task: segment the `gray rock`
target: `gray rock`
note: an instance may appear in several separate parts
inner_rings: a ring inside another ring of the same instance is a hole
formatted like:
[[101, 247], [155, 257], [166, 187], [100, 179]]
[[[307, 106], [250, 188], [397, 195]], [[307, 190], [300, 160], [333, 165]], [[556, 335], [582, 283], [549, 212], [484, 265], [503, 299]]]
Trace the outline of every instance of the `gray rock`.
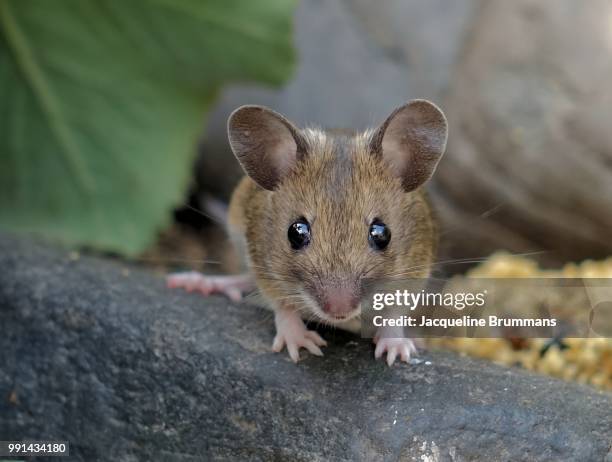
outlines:
[[0, 440], [31, 438], [58, 438], [71, 442], [71, 460], [156, 461], [233, 460], [441, 460], [604, 460], [612, 437], [612, 396], [581, 386], [448, 354], [426, 354], [427, 362], [390, 368], [374, 360], [369, 342], [338, 332], [323, 332], [330, 344], [323, 358], [307, 356], [296, 366], [283, 354], [272, 354], [269, 349], [273, 334], [271, 314], [252, 306], [234, 306], [222, 298], [211, 298], [165, 289], [162, 277], [116, 262], [77, 256], [30, 241], [0, 235]]

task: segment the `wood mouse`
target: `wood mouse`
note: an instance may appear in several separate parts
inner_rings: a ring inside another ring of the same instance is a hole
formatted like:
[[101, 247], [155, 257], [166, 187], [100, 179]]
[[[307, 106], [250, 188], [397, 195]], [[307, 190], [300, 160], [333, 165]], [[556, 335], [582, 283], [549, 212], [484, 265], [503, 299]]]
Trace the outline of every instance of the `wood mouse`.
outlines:
[[[413, 100], [398, 108], [377, 129], [356, 133], [345, 131], [327, 131], [311, 128], [300, 129], [281, 115], [266, 107], [249, 105], [236, 109], [228, 119], [228, 135], [232, 151], [247, 174], [236, 187], [230, 202], [227, 221], [230, 236], [245, 257], [248, 274], [233, 276], [207, 276], [194, 272], [170, 275], [167, 282], [170, 287], [181, 287], [206, 294], [222, 293], [238, 301], [244, 292], [257, 288], [275, 313], [276, 335], [271, 348], [278, 353], [286, 346], [291, 360], [298, 362], [300, 347], [319, 357], [326, 343], [317, 332], [307, 329], [302, 319], [313, 320], [358, 332], [364, 278], [428, 278], [438, 240], [436, 226], [423, 187], [432, 175], [445, 149], [447, 138], [447, 122], [442, 110], [427, 100]], [[407, 362], [416, 350], [414, 343], [398, 330], [382, 327], [375, 337], [375, 357], [380, 358], [385, 353], [389, 366], [398, 358]]]

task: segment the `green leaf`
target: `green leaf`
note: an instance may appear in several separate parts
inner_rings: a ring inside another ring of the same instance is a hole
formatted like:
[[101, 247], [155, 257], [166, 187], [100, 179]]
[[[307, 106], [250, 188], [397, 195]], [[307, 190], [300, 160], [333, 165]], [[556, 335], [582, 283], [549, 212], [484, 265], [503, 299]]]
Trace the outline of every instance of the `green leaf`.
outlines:
[[289, 0], [0, 0], [0, 228], [16, 231], [35, 232], [72, 244], [82, 245], [134, 255], [148, 247], [159, 229], [169, 222], [171, 209], [182, 201], [188, 186], [197, 138], [203, 127], [206, 113], [220, 86], [228, 81], [253, 80], [276, 85], [286, 80], [294, 65], [294, 53], [291, 44], [291, 19], [295, 1]]

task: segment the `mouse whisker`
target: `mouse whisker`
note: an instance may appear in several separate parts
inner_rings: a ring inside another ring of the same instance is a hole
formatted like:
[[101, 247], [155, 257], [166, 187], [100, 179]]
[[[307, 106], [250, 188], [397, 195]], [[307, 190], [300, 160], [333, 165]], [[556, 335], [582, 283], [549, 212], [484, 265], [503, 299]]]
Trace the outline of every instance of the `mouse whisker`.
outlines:
[[383, 267], [386, 263], [385, 261], [381, 261], [381, 262], [376, 263], [366, 270], [367, 271], [362, 272], [361, 278], [362, 277], [363, 278], [368, 276], [369, 274], [378, 269], [381, 267]]
[[226, 227], [226, 223], [220, 220], [216, 217], [186, 203], [183, 206], [195, 212], [204, 217], [209, 219], [222, 227]]
[[318, 267], [314, 263], [312, 260], [312, 258], [306, 253], [307, 258], [310, 263], [311, 267], [314, 271], [316, 275], [319, 282], [319, 284], [324, 285], [324, 283], [322, 275]]
[[[502, 201], [481, 213], [477, 215], [467, 219], [467, 221], [474, 221], [482, 219], [487, 219], [493, 215], [497, 213], [506, 205], [507, 205], [507, 201]], [[439, 236], [444, 236], [450, 233], [453, 233], [457, 231], [462, 227], [459, 226], [452, 226], [446, 229], [445, 229], [439, 233]]]
[[258, 275], [259, 280], [263, 280], [275, 282], [286, 282], [288, 283], [293, 282], [290, 279], [274, 275]]
[[[408, 272], [429, 267], [439, 266], [444, 265], [467, 264], [476, 263], [480, 263], [488, 260], [489, 257], [474, 257], [470, 258], [452, 259], [434, 262], [421, 265], [416, 265], [408, 268], [407, 271]], [[513, 256], [521, 257], [526, 256], [530, 256], [542, 254], [549, 252], [546, 250], [535, 251], [522, 253], [510, 254]]]
[[198, 259], [176, 258], [166, 258], [140, 257], [139, 257], [129, 259], [134, 262], [159, 263], [194, 263], [209, 264], [220, 265], [224, 263], [214, 260]]

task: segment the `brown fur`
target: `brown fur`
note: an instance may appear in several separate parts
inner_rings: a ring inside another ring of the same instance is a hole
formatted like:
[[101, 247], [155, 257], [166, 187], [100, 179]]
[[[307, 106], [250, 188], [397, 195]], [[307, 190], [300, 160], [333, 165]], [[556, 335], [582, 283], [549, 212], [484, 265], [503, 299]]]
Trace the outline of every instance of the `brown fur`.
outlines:
[[[234, 193], [229, 208], [229, 225], [233, 236], [239, 246], [245, 245], [247, 262], [255, 276], [258, 287], [273, 307], [286, 304], [312, 311], [300, 298], [307, 292], [314, 300], [322, 285], [342, 284], [349, 280], [358, 282], [365, 278], [428, 277], [436, 246], [436, 231], [431, 211], [422, 188], [406, 193], [401, 179], [393, 175], [381, 157], [372, 153], [373, 132], [351, 135], [306, 129], [300, 132], [308, 152], [273, 191], [264, 189], [248, 177], [243, 178]], [[288, 227], [300, 217], [305, 217], [311, 225], [312, 241], [307, 248], [296, 251], [291, 249], [287, 237]], [[368, 230], [373, 218], [378, 218], [388, 225], [392, 234], [390, 243], [384, 251], [375, 251], [368, 245]]]

